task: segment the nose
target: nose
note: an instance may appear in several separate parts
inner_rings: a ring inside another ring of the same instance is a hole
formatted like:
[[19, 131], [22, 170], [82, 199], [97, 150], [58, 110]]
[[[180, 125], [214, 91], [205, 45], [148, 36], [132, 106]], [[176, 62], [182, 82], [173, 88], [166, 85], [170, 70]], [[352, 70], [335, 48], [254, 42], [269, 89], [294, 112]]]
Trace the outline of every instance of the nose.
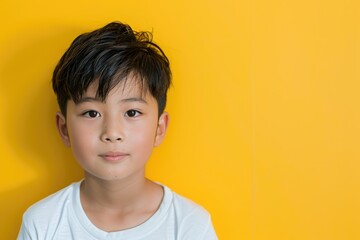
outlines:
[[122, 141], [122, 138], [111, 135], [110, 135], [108, 136], [107, 136], [101, 139], [105, 142], [115, 142]]
[[108, 120], [104, 121], [103, 130], [101, 134], [101, 141], [106, 142], [110, 142], [110, 143], [123, 141], [124, 139], [123, 131], [121, 122], [119, 120], [107, 119]]

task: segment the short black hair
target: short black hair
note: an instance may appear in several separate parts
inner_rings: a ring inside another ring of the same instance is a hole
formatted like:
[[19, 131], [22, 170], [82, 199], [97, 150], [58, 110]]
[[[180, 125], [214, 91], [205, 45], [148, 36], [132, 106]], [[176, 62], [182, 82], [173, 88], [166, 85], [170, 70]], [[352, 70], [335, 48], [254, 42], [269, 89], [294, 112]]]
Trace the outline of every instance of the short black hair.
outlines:
[[158, 105], [158, 112], [160, 117], [165, 108], [167, 91], [171, 83], [171, 73], [169, 61], [161, 48], [152, 41], [152, 34], [149, 32], [135, 32], [129, 25], [118, 22], [112, 22], [101, 28], [91, 32], [79, 35], [73, 42], [61, 58], [54, 71], [52, 79], [53, 89], [57, 96], [57, 100], [62, 114], [66, 115], [66, 109], [68, 100], [72, 100], [77, 104], [92, 82], [98, 82], [98, 88], [95, 96], [104, 102], [110, 90], [114, 88], [118, 83], [132, 74], [138, 77], [140, 83], [143, 89], [148, 90], [157, 101]]

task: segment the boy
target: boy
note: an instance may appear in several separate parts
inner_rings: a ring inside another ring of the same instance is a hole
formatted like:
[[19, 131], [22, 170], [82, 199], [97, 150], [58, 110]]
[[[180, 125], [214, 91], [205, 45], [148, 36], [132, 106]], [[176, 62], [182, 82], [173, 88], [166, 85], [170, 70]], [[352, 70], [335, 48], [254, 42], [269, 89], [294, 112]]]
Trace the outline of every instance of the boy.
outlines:
[[35, 204], [25, 212], [18, 239], [74, 239], [78, 240], [89, 239], [123, 239], [130, 240], [143, 239], [152, 240], [175, 239], [183, 240], [201, 239], [208, 240], [217, 239], [209, 215], [203, 208], [173, 192], [165, 186], [153, 182], [145, 177], [145, 166], [154, 146], [158, 146], [164, 139], [169, 119], [168, 113], [164, 112], [167, 91], [171, 80], [169, 61], [159, 46], [151, 42], [151, 34], [146, 32], [134, 32], [129, 25], [114, 22], [92, 32], [83, 34], [76, 38], [60, 60], [54, 71], [52, 82], [61, 112], [56, 113], [56, 124], [61, 137], [65, 145], [71, 148], [76, 160], [84, 170], [84, 179], [67, 187]]

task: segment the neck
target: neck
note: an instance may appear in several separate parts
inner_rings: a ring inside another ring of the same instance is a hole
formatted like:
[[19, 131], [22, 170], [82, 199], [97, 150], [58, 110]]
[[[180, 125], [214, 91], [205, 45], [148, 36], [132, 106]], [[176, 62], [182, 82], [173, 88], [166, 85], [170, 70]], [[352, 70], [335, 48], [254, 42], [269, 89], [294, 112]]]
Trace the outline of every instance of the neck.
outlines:
[[82, 202], [86, 204], [90, 202], [98, 207], [114, 209], [123, 209], [136, 207], [140, 202], [144, 195], [146, 194], [153, 183], [144, 177], [139, 177], [135, 179], [127, 179], [108, 181], [96, 178], [85, 173], [85, 178], [81, 185], [81, 194]]
[[108, 181], [97, 178], [88, 174], [85, 174], [85, 178], [80, 187], [80, 197], [81, 203], [86, 214], [92, 223], [99, 228], [106, 231], [116, 231], [136, 226], [144, 222], [152, 216], [160, 206], [164, 194], [162, 187], [157, 184], [152, 182], [144, 177], [145, 176], [128, 179], [116, 180]]

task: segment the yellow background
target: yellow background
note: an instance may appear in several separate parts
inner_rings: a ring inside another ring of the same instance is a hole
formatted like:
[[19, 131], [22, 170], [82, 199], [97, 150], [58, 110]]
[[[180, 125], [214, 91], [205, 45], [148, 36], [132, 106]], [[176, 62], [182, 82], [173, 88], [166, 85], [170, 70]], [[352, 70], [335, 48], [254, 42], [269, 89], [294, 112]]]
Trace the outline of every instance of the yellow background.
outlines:
[[360, 239], [360, 21], [360, 8], [357, 0], [297, 0], [293, 1], [275, 0], [167, 1], [163, 0], [139, 1], [83, 1], [47, 1], [43, 0], [23, 1], [1, 1], [0, 14], [1, 25], [0, 34], [0, 228], [0, 239], [15, 239], [21, 222], [22, 213], [34, 202], [82, 177], [81, 171], [61, 142], [55, 129], [54, 116], [57, 107], [50, 83], [53, 68], [64, 51], [78, 34], [100, 27], [114, 19], [129, 23], [135, 30], [153, 30], [155, 40], [167, 53], [172, 63], [174, 84], [169, 93], [168, 111], [171, 115], [171, 124], [165, 143], [155, 151], [148, 168], [148, 175], [201, 204], [210, 211], [220, 239], [283, 240], [329, 240]]

